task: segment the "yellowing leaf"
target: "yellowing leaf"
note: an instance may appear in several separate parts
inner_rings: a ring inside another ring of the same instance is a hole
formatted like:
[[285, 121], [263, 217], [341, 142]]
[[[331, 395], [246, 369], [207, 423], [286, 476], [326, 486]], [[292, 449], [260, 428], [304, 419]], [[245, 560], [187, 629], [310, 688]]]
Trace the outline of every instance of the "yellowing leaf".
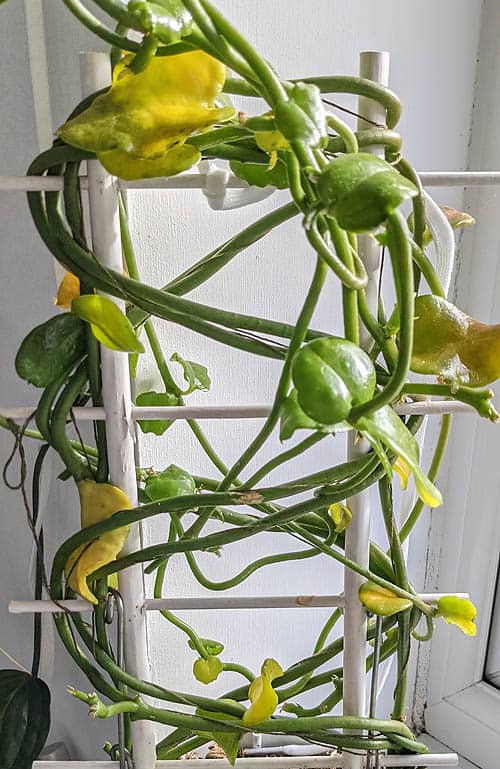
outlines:
[[174, 147], [164, 154], [158, 157], [148, 158], [137, 157], [123, 150], [113, 150], [99, 154], [99, 160], [107, 171], [113, 175], [128, 180], [173, 176], [190, 168], [201, 160], [201, 153], [196, 147], [186, 144], [178, 147]]
[[94, 152], [110, 173], [128, 179], [173, 175], [190, 167], [200, 159], [200, 153], [195, 147], [183, 146], [190, 135], [217, 123], [229, 120], [237, 114], [232, 106], [215, 107], [215, 102], [225, 82], [225, 66], [201, 50], [171, 56], [154, 57], [141, 72], [135, 74], [129, 66], [134, 57], [126, 56], [114, 69], [112, 87], [108, 92], [97, 97], [88, 109], [62, 126], [57, 133], [68, 144]]
[[92, 332], [98, 341], [105, 346], [111, 349], [126, 352], [144, 352], [144, 348], [138, 339], [130, 322], [113, 301], [109, 298], [94, 294], [80, 296], [73, 300], [71, 307], [71, 312], [90, 324]]
[[411, 608], [413, 604], [411, 600], [399, 597], [391, 591], [367, 580], [359, 589], [359, 598], [365, 607], [374, 614], [381, 616], [390, 616], [405, 610]]
[[436, 507], [442, 504], [442, 497], [439, 491], [428, 478], [419, 466], [419, 448], [416, 440], [395, 412], [391, 406], [384, 406], [376, 411], [357, 420], [354, 425], [369, 441], [390, 476], [393, 472], [384, 450], [385, 446], [398, 457], [399, 469], [403, 471], [403, 461], [413, 474], [417, 493], [424, 503], [431, 507]]
[[248, 691], [248, 696], [251, 703], [250, 707], [244, 713], [242, 719], [243, 724], [247, 726], [259, 723], [271, 717], [275, 710], [278, 704], [278, 697], [271, 684], [274, 679], [283, 675], [282, 667], [272, 658], [268, 658], [263, 663], [261, 669], [261, 675], [254, 680], [251, 684]]
[[70, 309], [73, 300], [80, 295], [80, 282], [79, 278], [70, 272], [66, 272], [66, 273], [59, 285], [54, 303], [56, 306], [67, 309]]
[[346, 504], [341, 503], [335, 503], [330, 505], [328, 509], [329, 514], [335, 525], [335, 532], [341, 533], [345, 531], [349, 525], [352, 519], [352, 513]]
[[193, 674], [196, 679], [204, 684], [208, 684], [216, 680], [223, 669], [223, 664], [219, 658], [215, 656], [209, 656], [208, 659], [198, 658], [193, 665]]
[[411, 473], [411, 469], [407, 462], [401, 457], [398, 457], [395, 462], [393, 466], [393, 470], [398, 474], [400, 478], [400, 482], [402, 490], [406, 490], [408, 483], [409, 477]]
[[456, 625], [462, 630], [465, 635], [471, 636], [475, 636], [477, 631], [477, 627], [474, 621], [477, 614], [476, 608], [470, 600], [454, 596], [443, 596], [438, 601], [438, 616], [442, 616], [447, 623]]
[[[115, 560], [122, 549], [129, 534], [129, 526], [125, 526], [106, 533], [94, 540], [78, 547], [67, 560], [65, 570], [68, 583], [72, 590], [93, 604], [98, 604], [97, 599], [87, 586], [87, 577], [99, 568]], [[128, 497], [120, 488], [108, 483], [97, 483], [92, 480], [84, 480], [78, 483], [81, 511], [81, 527], [85, 528], [101, 521], [106, 520], [119, 510], [130, 509], [132, 505]]]

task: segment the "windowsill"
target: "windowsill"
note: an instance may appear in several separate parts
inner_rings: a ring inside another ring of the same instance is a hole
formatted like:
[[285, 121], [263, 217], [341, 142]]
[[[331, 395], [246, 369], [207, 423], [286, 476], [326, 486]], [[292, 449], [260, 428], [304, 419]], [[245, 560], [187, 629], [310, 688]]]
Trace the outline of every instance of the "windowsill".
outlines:
[[[421, 734], [418, 739], [428, 746], [430, 750], [434, 753], [454, 751], [453, 747], [448, 746], [436, 739], [432, 736], [427, 734]], [[478, 765], [472, 763], [459, 755], [458, 769], [481, 769]]]

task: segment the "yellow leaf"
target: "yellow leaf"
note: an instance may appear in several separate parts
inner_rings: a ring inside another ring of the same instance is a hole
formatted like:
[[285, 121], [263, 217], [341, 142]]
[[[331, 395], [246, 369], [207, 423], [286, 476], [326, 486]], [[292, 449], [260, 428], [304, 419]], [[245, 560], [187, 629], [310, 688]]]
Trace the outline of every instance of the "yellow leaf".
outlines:
[[223, 664], [219, 658], [215, 656], [209, 656], [207, 659], [199, 658], [193, 663], [193, 674], [196, 679], [204, 684], [208, 684], [216, 680], [223, 669]]
[[411, 470], [410, 466], [408, 464], [403, 458], [399, 456], [393, 466], [393, 470], [399, 475], [401, 488], [402, 490], [406, 490]]
[[[68, 583], [72, 590], [93, 604], [98, 604], [97, 599], [87, 586], [87, 577], [99, 568], [115, 560], [125, 544], [129, 531], [130, 526], [125, 526], [106, 533], [94, 540], [78, 547], [67, 560], [65, 570]], [[81, 520], [81, 527], [85, 528], [101, 521], [106, 520], [119, 510], [130, 509], [132, 505], [128, 497], [119, 487], [106, 483], [97, 483], [92, 480], [83, 480], [77, 484], [80, 498]]]
[[99, 154], [99, 160], [107, 171], [113, 175], [128, 180], [173, 176], [190, 168], [200, 160], [201, 154], [197, 148], [188, 144], [184, 144], [169, 150], [161, 156], [152, 158], [140, 158], [121, 150], [113, 150]]
[[96, 98], [88, 109], [62, 126], [57, 133], [67, 144], [95, 152], [109, 172], [127, 179], [172, 175], [188, 168], [199, 160], [199, 152], [193, 147], [180, 152], [189, 135], [232, 118], [237, 114], [232, 106], [215, 107], [215, 101], [222, 89], [225, 79], [225, 67], [218, 61], [202, 51], [196, 51], [171, 56], [155, 57], [140, 73], [133, 73], [129, 66], [133, 58], [127, 55], [114, 69], [112, 87], [108, 92]]
[[138, 339], [129, 320], [114, 302], [109, 298], [95, 294], [87, 294], [74, 299], [71, 306], [71, 312], [83, 320], [89, 323], [93, 334], [100, 343], [111, 349], [126, 352], [144, 352], [144, 347]]
[[367, 581], [359, 588], [359, 598], [365, 607], [374, 614], [381, 616], [390, 616], [412, 607], [413, 604], [411, 600], [399, 597], [395, 593], [372, 582]]
[[442, 616], [447, 623], [456, 625], [462, 630], [465, 635], [471, 636], [475, 636], [477, 631], [477, 627], [474, 621], [477, 614], [476, 608], [470, 600], [454, 596], [443, 596], [438, 601], [438, 616]]
[[54, 303], [56, 306], [67, 309], [70, 309], [73, 300], [80, 295], [80, 279], [70, 272], [66, 272], [66, 273], [59, 285]]
[[271, 717], [275, 710], [278, 704], [278, 696], [271, 685], [272, 681], [283, 674], [282, 668], [274, 659], [268, 658], [263, 663], [261, 669], [261, 675], [254, 680], [250, 686], [248, 691], [248, 695], [251, 705], [244, 713], [242, 719], [242, 723], [247, 726], [259, 723]]
[[335, 525], [335, 532], [341, 533], [345, 531], [349, 525], [352, 519], [352, 513], [346, 504], [340, 503], [334, 503], [328, 507], [329, 514]]

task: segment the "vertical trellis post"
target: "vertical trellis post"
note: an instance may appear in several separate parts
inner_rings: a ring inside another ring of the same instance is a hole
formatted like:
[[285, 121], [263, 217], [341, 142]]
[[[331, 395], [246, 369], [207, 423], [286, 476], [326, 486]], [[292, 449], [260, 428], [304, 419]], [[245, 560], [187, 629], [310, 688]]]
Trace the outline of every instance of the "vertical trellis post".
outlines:
[[[106, 415], [106, 429], [110, 475], [111, 481], [125, 491], [133, 504], [137, 504], [137, 490], [134, 453], [135, 429], [131, 416], [131, 394], [128, 355], [101, 346], [101, 361], [103, 385], [103, 403]], [[108, 174], [98, 161], [88, 161], [88, 191], [93, 252], [103, 264], [118, 271], [122, 271], [122, 254], [117, 191], [114, 178]], [[138, 678], [151, 679], [148, 652], [144, 584], [142, 567], [138, 565], [119, 573], [119, 588], [124, 602], [124, 642], [125, 664], [128, 671]], [[109, 55], [102, 53], [83, 53], [81, 57], [81, 73], [84, 96], [110, 85], [110, 66]], [[151, 723], [146, 721], [132, 722], [135, 769], [153, 769], [156, 761], [154, 733]], [[137, 524], [132, 527], [124, 552], [133, 552], [141, 548], [140, 528]], [[114, 300], [123, 310], [125, 303]]]
[[[343, 711], [345, 715], [366, 715], [366, 672], [365, 668], [366, 648], [366, 612], [357, 595], [363, 578], [349, 569], [345, 569], [344, 581], [345, 603], [344, 626], [343, 693]], [[364, 567], [368, 567], [370, 534], [370, 489], [349, 500], [349, 506], [353, 514], [352, 521], [346, 532], [345, 555]], [[368, 273], [367, 300], [372, 313], [377, 314], [380, 248], [371, 236], [361, 235], [358, 240], [359, 252]], [[360, 76], [387, 85], [389, 72], [389, 54], [385, 52], [361, 52], [360, 57]], [[358, 103], [358, 113], [376, 123], [385, 124], [385, 112], [381, 106], [361, 96]], [[355, 442], [356, 434], [349, 434], [349, 456], [353, 457], [368, 450], [363, 441]], [[344, 769], [361, 769], [364, 765], [364, 757], [345, 754]], [[361, 346], [367, 345], [368, 336], [362, 327], [361, 332]], [[357, 126], [363, 130], [368, 124], [360, 118]]]

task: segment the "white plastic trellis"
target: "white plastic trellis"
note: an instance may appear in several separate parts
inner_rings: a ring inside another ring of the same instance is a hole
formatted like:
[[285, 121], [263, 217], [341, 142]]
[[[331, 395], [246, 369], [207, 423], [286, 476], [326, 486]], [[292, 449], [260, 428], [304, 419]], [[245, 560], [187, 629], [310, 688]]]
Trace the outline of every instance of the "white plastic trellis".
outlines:
[[[145, 612], [164, 608], [175, 609], [308, 608], [344, 605], [348, 627], [350, 618], [358, 622], [354, 635], [353, 652], [347, 663], [350, 669], [343, 690], [351, 713], [364, 714], [365, 648], [362, 632], [363, 612], [356, 597], [347, 600], [342, 595], [306, 596], [218, 597], [187, 599], [145, 600], [141, 567], [133, 567], [120, 574], [120, 589], [125, 602], [126, 615], [125, 630], [126, 665], [131, 672], [149, 678]], [[106, 420], [112, 481], [126, 490], [132, 501], [136, 495], [135, 464], [133, 451], [135, 419], [164, 419], [167, 409], [163, 407], [136, 407], [131, 403], [126, 355], [103, 349], [104, 408], [74, 408], [75, 417], [80, 420]], [[121, 269], [121, 252], [117, 206], [118, 188], [152, 189], [207, 189], [210, 185], [210, 173], [185, 174], [172, 178], [123, 183], [113, 179], [94, 161], [88, 161], [88, 176], [81, 179], [81, 189], [88, 189], [93, 245], [96, 256], [109, 266]], [[269, 414], [269, 406], [168, 407], [168, 419], [221, 419], [264, 418]], [[360, 756], [345, 755], [265, 758], [266, 769], [325, 769], [336, 767], [358, 769], [363, 765]], [[420, 173], [424, 186], [500, 185], [500, 171], [439, 171]], [[156, 761], [151, 726], [145, 722], [134, 723], [135, 769], [179, 769], [178, 761]], [[95, 91], [109, 83], [109, 63], [105, 54], [84, 54], [82, 58], [82, 77], [85, 92]], [[428, 754], [421, 757], [402, 755], [379, 755], [377, 766], [385, 767], [426, 765], [431, 766], [457, 765], [457, 754]], [[0, 177], [0, 191], [60, 190], [64, 181], [60, 177]], [[467, 404], [429, 399], [421, 402], [404, 404], [396, 408], [399, 414], [426, 414], [465, 413], [473, 411]], [[35, 769], [105, 769], [118, 766], [118, 762], [40, 761], [34, 764]], [[10, 601], [9, 610], [13, 613], [58, 611], [58, 607], [48, 601]], [[369, 511], [364, 500], [356, 512], [365, 518], [365, 532], [362, 540], [355, 534], [350, 546], [361, 558], [360, 545], [368, 552], [367, 523]], [[362, 73], [374, 79], [383, 54], [365, 54], [363, 61], [368, 68]], [[0, 408], [1, 416], [23, 420], [32, 413], [33, 407], [9, 408]], [[228, 173], [224, 180], [225, 188], [239, 190], [243, 199], [248, 185]], [[220, 760], [182, 761], [183, 769], [225, 765]], [[240, 769], [262, 769], [262, 758], [243, 758], [237, 760]], [[64, 601], [70, 611], [88, 611], [91, 607], [84, 600]], [[134, 551], [138, 546], [138, 530], [131, 536], [128, 547]], [[435, 603], [439, 594], [421, 594], [424, 600]]]

